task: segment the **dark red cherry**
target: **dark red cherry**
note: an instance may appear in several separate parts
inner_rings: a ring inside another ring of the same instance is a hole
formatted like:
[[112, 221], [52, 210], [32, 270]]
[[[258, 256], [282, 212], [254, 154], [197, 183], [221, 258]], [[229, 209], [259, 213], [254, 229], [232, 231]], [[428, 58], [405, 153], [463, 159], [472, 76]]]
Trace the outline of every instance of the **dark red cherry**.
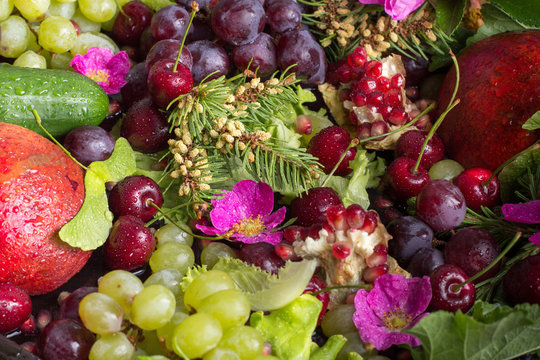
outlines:
[[508, 296], [512, 303], [518, 304], [523, 303], [540, 304], [540, 255], [534, 255], [518, 261], [513, 265], [505, 276], [503, 282], [504, 293]]
[[153, 15], [152, 9], [141, 1], [136, 0], [126, 3], [122, 8], [123, 11], [119, 12], [113, 26], [113, 35], [115, 40], [122, 44], [137, 46], [143, 31], [149, 26]]
[[149, 96], [147, 88], [147, 82], [148, 74], [144, 61], [131, 67], [126, 77], [126, 85], [121, 88], [122, 102], [126, 109], [127, 109], [137, 101]]
[[500, 195], [500, 184], [496, 176], [495, 176], [488, 182], [493, 173], [490, 170], [482, 168], [473, 168], [469, 169], [466, 169], [453, 179], [453, 183], [460, 189], [463, 194], [467, 206], [473, 210], [479, 210], [482, 206], [491, 207], [498, 204]]
[[421, 166], [415, 171], [416, 160], [406, 157], [397, 157], [388, 167], [385, 176], [390, 189], [390, 194], [398, 201], [402, 202], [417, 195], [420, 191], [430, 180], [427, 170]]
[[464, 271], [456, 265], [450, 264], [445, 264], [436, 268], [431, 274], [430, 279], [432, 290], [432, 298], [430, 304], [431, 310], [442, 310], [452, 312], [459, 310], [466, 312], [473, 306], [476, 296], [476, 291], [473, 284], [469, 283], [458, 289], [457, 286], [466, 281], [468, 277]]
[[321, 224], [326, 221], [326, 212], [328, 208], [334, 205], [341, 205], [342, 201], [336, 191], [328, 187], [320, 187], [316, 188], [313, 188], [308, 191], [303, 193], [292, 201], [289, 208], [289, 215], [296, 218], [295, 225], [307, 227], [309, 226]]
[[187, 67], [179, 62], [175, 72], [174, 69], [175, 60], [163, 59], [156, 62], [150, 69], [148, 76], [148, 90], [155, 104], [160, 108], [165, 109], [178, 97], [191, 91], [192, 90], [194, 81], [190, 71]]
[[150, 203], [151, 202], [161, 207], [163, 203], [163, 196], [158, 184], [150, 178], [142, 175], [135, 175], [127, 177], [115, 185], [111, 191], [109, 197], [109, 203], [111, 210], [116, 217], [127, 215], [135, 216], [145, 222], [151, 219], [157, 211]]
[[156, 241], [150, 229], [146, 227], [144, 222], [138, 218], [130, 215], [125, 215], [119, 217], [114, 223], [109, 236], [104, 246], [105, 259], [109, 268], [129, 271], [137, 269], [145, 265], [148, 261], [155, 247]]
[[80, 323], [71, 319], [59, 319], [51, 322], [43, 329], [38, 338], [37, 344], [37, 348], [41, 359], [46, 360], [79, 360], [88, 359], [89, 352], [91, 347], [95, 341], [95, 336], [91, 331], [87, 329]]
[[[427, 135], [426, 131], [416, 130], [410, 130], [401, 135], [397, 141], [395, 151], [396, 156], [405, 156], [416, 160], [419, 156]], [[440, 138], [435, 134], [428, 142], [424, 150], [420, 164], [423, 167], [428, 170], [435, 163], [443, 159], [444, 157], [444, 146]]]
[[31, 298], [24, 290], [15, 284], [7, 283], [0, 283], [0, 334], [9, 332], [16, 329], [24, 323], [28, 319], [31, 314], [32, 306]]
[[310, 141], [307, 148], [307, 152], [318, 158], [319, 162], [323, 165], [324, 171], [327, 174], [331, 172], [333, 168], [337, 165], [342, 155], [346, 152], [345, 156], [337, 168], [334, 174], [343, 176], [348, 174], [353, 171], [349, 167], [349, 162], [353, 160], [356, 155], [356, 149], [353, 148], [347, 149], [351, 141], [349, 133], [339, 126], [331, 126], [322, 130], [313, 137]]
[[90, 293], [99, 291], [97, 287], [89, 286], [85, 286], [78, 288], [72, 292], [65, 298], [60, 302], [60, 306], [58, 314], [58, 319], [70, 319], [75, 320], [82, 324], [78, 311], [80, 302], [84, 297]]
[[249, 264], [257, 266], [266, 271], [276, 274], [285, 263], [285, 261], [277, 255], [274, 249], [274, 246], [268, 243], [260, 242], [259, 243], [247, 244], [242, 247], [239, 252], [239, 258]]

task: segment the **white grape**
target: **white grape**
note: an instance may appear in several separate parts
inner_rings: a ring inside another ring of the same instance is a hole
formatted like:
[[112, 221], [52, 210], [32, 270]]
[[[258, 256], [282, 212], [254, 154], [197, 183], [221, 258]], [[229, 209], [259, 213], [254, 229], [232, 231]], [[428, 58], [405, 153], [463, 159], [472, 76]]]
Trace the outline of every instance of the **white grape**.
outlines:
[[14, 5], [19, 11], [23, 17], [29, 21], [33, 22], [37, 22], [41, 20], [45, 17], [50, 4], [50, 0], [14, 0]]
[[105, 22], [111, 19], [116, 13], [117, 7], [115, 0], [79, 0], [79, 7], [84, 16], [93, 21], [101, 23]]
[[22, 54], [14, 61], [13, 65], [22, 67], [35, 68], [40, 68], [45, 69], [47, 66], [47, 62], [45, 58], [31, 50], [28, 50]]
[[41, 46], [48, 51], [58, 53], [69, 51], [74, 45], [77, 38], [77, 32], [74, 25], [68, 19], [58, 16], [52, 16], [45, 19], [40, 25], [38, 33], [38, 41]]
[[9, 17], [9, 16], [13, 10], [14, 5], [14, 1], [12, 0], [0, 0], [0, 21], [2, 21]]
[[21, 17], [16, 15], [12, 15], [0, 23], [0, 56], [8, 58], [16, 58], [26, 50], [29, 39], [29, 33], [30, 31], [25, 20]]

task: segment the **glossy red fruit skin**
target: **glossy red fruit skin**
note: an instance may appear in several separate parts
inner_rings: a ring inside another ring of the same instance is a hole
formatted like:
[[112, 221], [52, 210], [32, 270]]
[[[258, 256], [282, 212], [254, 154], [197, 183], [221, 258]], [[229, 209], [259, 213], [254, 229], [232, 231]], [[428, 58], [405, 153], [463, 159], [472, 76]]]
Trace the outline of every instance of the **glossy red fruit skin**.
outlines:
[[326, 210], [333, 205], [338, 205], [342, 204], [340, 197], [332, 188], [324, 187], [310, 189], [307, 193], [303, 193], [292, 201], [289, 208], [289, 215], [296, 218], [295, 225], [307, 227], [322, 224], [326, 219]]
[[131, 215], [136, 217], [144, 222], [150, 220], [158, 210], [150, 205], [149, 200], [159, 207], [162, 207], [164, 199], [158, 184], [151, 178], [141, 175], [133, 175], [125, 178], [114, 186], [109, 195], [109, 205], [113, 214], [117, 217], [125, 215]]
[[32, 304], [30, 297], [23, 289], [16, 285], [9, 283], [0, 283], [0, 334], [14, 330], [24, 323], [28, 319], [31, 314]]
[[349, 167], [349, 162], [353, 160], [356, 155], [356, 149], [352, 148], [346, 150], [351, 140], [347, 131], [338, 126], [331, 126], [322, 130], [313, 137], [310, 141], [307, 148], [307, 152], [318, 158], [319, 161], [323, 166], [325, 173], [329, 174], [339, 161], [344, 152], [346, 151], [346, 155], [337, 168], [334, 174], [335, 175], [345, 176], [353, 171]]
[[68, 280], [82, 268], [92, 253], [73, 247], [59, 239], [58, 232], [80, 210], [84, 197], [83, 170], [69, 158], [65, 154], [60, 148], [36, 133], [16, 125], [0, 122], [0, 282], [11, 282], [21, 287], [31, 295], [44, 294], [57, 288]]
[[457, 291], [452, 290], [452, 287], [460, 284], [467, 280], [468, 278], [464, 271], [456, 265], [449, 264], [445, 264], [436, 268], [431, 274], [430, 279], [432, 290], [432, 299], [429, 306], [431, 310], [442, 310], [452, 312], [459, 310], [465, 313], [472, 307], [476, 298], [476, 291], [474, 285], [470, 282]]
[[153, 14], [152, 9], [140, 1], [137, 0], [131, 1], [122, 7], [122, 12], [119, 13], [113, 25], [113, 32], [115, 40], [116, 40], [122, 44], [128, 45], [137, 46], [143, 31], [150, 25], [151, 19]]
[[179, 62], [177, 65], [177, 71], [173, 72], [175, 60], [164, 59], [156, 62], [150, 69], [148, 75], [148, 89], [155, 104], [162, 109], [166, 109], [169, 104], [179, 96], [188, 93], [193, 87], [193, 78], [189, 69], [184, 65]]
[[[397, 139], [395, 152], [396, 156], [405, 156], [416, 160], [418, 157], [427, 136], [426, 132], [419, 130], [413, 130], [405, 132], [398, 140]], [[425, 169], [429, 170], [432, 165], [444, 158], [444, 146], [440, 138], [435, 134], [428, 142], [424, 150], [420, 164]]]
[[[513, 155], [533, 144], [540, 136], [540, 131], [530, 131], [522, 129], [522, 124], [540, 109], [540, 72], [537, 67], [540, 62], [540, 31], [531, 30], [522, 32], [509, 32], [495, 35], [473, 44], [459, 56], [458, 61], [461, 79], [457, 95], [460, 102], [447, 116], [438, 130], [449, 156], [466, 168], [481, 167], [493, 170]], [[438, 111], [442, 112], [448, 104], [455, 86], [456, 74], [453, 67], [445, 78], [440, 93]]]
[[391, 188], [390, 192], [397, 201], [403, 202], [412, 197], [416, 196], [425, 185], [429, 182], [430, 178], [427, 170], [421, 166], [414, 172], [416, 160], [406, 157], [398, 157], [388, 166], [386, 174], [388, 179], [388, 183]]
[[466, 169], [453, 179], [453, 183], [459, 187], [465, 198], [467, 206], [468, 207], [475, 211], [480, 210], [481, 206], [491, 207], [498, 204], [500, 196], [500, 183], [495, 175], [487, 185], [487, 182], [492, 175], [492, 171], [482, 168], [472, 168], [470, 169]]
[[512, 302], [516, 304], [523, 303], [540, 304], [540, 255], [534, 255], [526, 258], [515, 263], [510, 269], [503, 279], [503, 286], [504, 292]]

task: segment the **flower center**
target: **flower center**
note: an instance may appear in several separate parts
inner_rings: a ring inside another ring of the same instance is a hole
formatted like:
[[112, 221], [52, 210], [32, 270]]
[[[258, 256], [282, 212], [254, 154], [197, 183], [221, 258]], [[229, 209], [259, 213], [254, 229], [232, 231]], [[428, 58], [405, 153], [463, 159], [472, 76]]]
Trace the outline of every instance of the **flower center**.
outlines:
[[265, 226], [262, 221], [261, 215], [259, 215], [255, 218], [251, 217], [245, 218], [234, 224], [232, 228], [234, 232], [247, 236], [253, 236], [259, 234], [265, 230]]
[[109, 83], [109, 74], [106, 72], [102, 70], [90, 70], [90, 71], [87, 75], [88, 77], [97, 82], [108, 83]]
[[383, 316], [382, 320], [387, 328], [390, 330], [399, 330], [408, 327], [412, 319], [410, 315], [401, 308], [396, 307], [394, 310], [386, 312]]

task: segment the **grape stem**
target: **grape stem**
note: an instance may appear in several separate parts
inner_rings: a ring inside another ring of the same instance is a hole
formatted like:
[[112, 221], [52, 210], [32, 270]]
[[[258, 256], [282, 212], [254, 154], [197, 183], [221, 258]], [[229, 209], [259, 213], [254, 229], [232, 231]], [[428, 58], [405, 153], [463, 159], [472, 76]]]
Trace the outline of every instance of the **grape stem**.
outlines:
[[181, 54], [182, 51], [187, 37], [188, 36], [188, 32], [195, 16], [199, 9], [199, 6], [197, 2], [193, 1], [191, 4], [192, 10], [190, 18], [185, 32], [182, 38], [182, 40], [177, 57], [174, 64], [173, 71], [173, 72], [177, 72], [177, 68]]
[[475, 281], [477, 279], [483, 275], [496, 265], [511, 249], [518, 241], [521, 238], [522, 234], [521, 232], [517, 232], [513, 238], [503, 251], [486, 267], [465, 281], [460, 284], [451, 286], [451, 291], [457, 292], [464, 286]]

